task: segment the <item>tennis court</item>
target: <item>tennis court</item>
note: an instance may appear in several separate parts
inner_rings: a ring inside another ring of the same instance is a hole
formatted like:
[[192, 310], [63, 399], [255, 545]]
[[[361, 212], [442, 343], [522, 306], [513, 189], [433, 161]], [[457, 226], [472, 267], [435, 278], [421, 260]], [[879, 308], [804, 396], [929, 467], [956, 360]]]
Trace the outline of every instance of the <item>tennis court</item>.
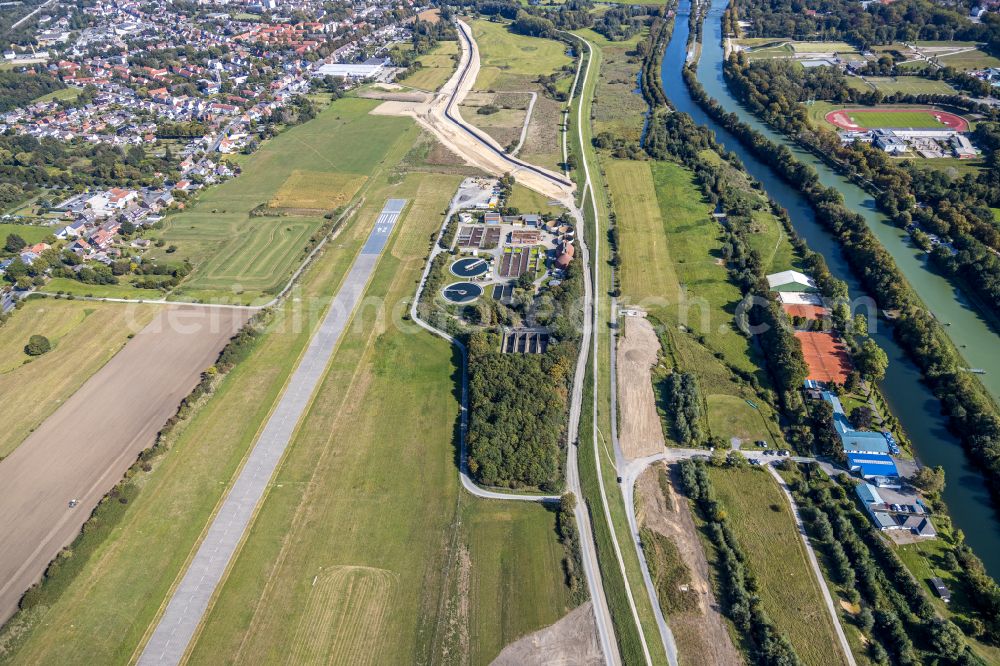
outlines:
[[828, 332], [797, 331], [793, 334], [800, 341], [805, 361], [809, 370], [808, 379], [822, 382], [844, 384], [852, 368], [851, 361], [844, 342], [835, 334]]

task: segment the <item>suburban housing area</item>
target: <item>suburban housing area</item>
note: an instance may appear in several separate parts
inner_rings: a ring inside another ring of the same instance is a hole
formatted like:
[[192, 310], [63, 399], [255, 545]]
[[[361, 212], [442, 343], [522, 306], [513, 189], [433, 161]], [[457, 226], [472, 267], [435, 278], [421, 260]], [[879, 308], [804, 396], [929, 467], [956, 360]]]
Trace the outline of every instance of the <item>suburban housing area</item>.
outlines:
[[0, 662], [14, 664], [351, 663], [771, 665], [1000, 664], [1000, 361], [995, 353], [1000, 289], [1000, 7], [930, 0], [667, 0], [635, 4], [498, 0], [16, 0], [0, 7], [0, 399], [6, 407], [0, 447]]

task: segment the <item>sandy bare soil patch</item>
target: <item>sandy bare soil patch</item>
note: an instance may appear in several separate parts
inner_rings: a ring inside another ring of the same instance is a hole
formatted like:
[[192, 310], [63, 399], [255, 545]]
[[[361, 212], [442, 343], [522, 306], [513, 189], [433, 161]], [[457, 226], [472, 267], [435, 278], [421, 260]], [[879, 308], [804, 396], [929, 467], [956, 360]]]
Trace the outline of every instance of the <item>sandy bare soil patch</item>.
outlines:
[[665, 445], [660, 419], [657, 413], [651, 380], [651, 369], [656, 363], [659, 350], [659, 341], [651, 324], [644, 317], [624, 317], [624, 332], [619, 338], [617, 353], [619, 412], [621, 416], [619, 437], [623, 453], [626, 458], [632, 459], [661, 452]]
[[520, 666], [595, 665], [603, 663], [602, 657], [597, 638], [596, 627], [591, 601], [588, 601], [578, 607], [554, 624], [522, 638], [507, 646], [493, 662], [493, 666]]
[[[214, 362], [220, 349], [247, 320], [251, 311], [238, 309], [171, 306], [165, 309], [33, 432], [9, 457], [0, 463], [0, 586], [0, 623], [13, 613], [23, 592], [37, 580], [62, 547], [73, 540], [97, 503], [121, 478], [140, 452], [152, 444], [156, 434], [199, 380], [200, 374]], [[74, 509], [67, 505], [73, 498], [80, 502]]]
[[[372, 114], [410, 116], [468, 164], [494, 175], [513, 173], [519, 183], [549, 198], [569, 204], [572, 200], [574, 186], [552, 181], [563, 177], [554, 171], [546, 171], [549, 177], [545, 177], [529, 169], [513, 165], [501, 156], [505, 148], [487, 134], [478, 131], [478, 138], [470, 135], [469, 124], [462, 118], [459, 106], [471, 91], [480, 70], [480, 58], [478, 48], [473, 40], [471, 49], [466, 48], [463, 40], [461, 59], [453, 76], [427, 103], [387, 100], [372, 110]], [[471, 38], [471, 28], [459, 21], [460, 30]], [[446, 113], [450, 106], [451, 113], [463, 126], [447, 118]], [[494, 148], [485, 147], [484, 143]]]
[[362, 98], [424, 104], [430, 99], [430, 95], [426, 93], [414, 91], [410, 92], [399, 90], [380, 90], [375, 88], [359, 91], [358, 96]]
[[687, 501], [676, 492], [677, 484], [675, 480], [671, 483], [669, 497], [665, 496], [659, 480], [664, 468], [659, 463], [646, 470], [637, 480], [637, 494], [640, 499], [640, 523], [673, 540], [691, 574], [691, 586], [697, 594], [698, 606], [694, 612], [675, 613], [666, 619], [677, 641], [681, 662], [688, 665], [725, 666], [744, 664], [743, 659], [733, 644], [710, 583], [708, 564]]

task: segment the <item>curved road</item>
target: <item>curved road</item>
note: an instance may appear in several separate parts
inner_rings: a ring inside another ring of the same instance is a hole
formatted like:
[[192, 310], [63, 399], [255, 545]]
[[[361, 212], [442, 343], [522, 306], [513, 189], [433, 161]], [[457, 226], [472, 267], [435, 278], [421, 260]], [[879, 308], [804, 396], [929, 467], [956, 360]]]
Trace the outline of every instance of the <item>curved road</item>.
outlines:
[[[647, 641], [637, 609], [608, 503], [601, 470], [597, 423], [598, 403], [598, 339], [595, 335], [593, 361], [593, 445], [603, 509], [612, 539], [612, 544], [622, 577], [631, 612], [640, 638], [646, 663], [653, 664]], [[670, 666], [677, 666], [677, 650], [674, 638], [663, 616], [639, 539], [632, 501], [631, 485], [626, 489], [623, 483], [621, 489], [633, 541], [646, 589], [656, 618], [658, 630]], [[580, 161], [584, 171], [584, 185], [582, 203], [588, 193], [595, 225], [595, 237], [599, 237], [600, 231], [598, 227], [599, 215], [587, 157], [585, 150]], [[599, 245], [595, 245], [593, 267], [594, 292], [599, 294]], [[582, 100], [577, 109], [577, 131], [580, 147], [584, 146], [582, 106]], [[623, 473], [624, 459], [614, 436], [615, 462], [616, 471], [619, 476]], [[593, 49], [589, 41], [577, 35], [573, 35], [585, 45], [588, 53], [587, 73], [593, 60]], [[595, 300], [592, 311], [594, 331], [599, 330], [599, 301]], [[613, 410], [611, 417], [613, 431], [617, 432], [616, 421], [617, 415]], [[580, 235], [585, 261], [587, 257], [587, 249]], [[587, 77], [585, 73], [581, 91], [586, 89]], [[612, 389], [612, 406], [616, 406], [616, 396]], [[613, 360], [614, 348], [612, 344], [610, 352]]]
[[[620, 664], [621, 660], [600, 573], [589, 515], [584, 502], [578, 500], [575, 512], [580, 539], [581, 555], [594, 611], [599, 640], [606, 664]], [[417, 307], [434, 257], [444, 250], [436, 243], [430, 255], [410, 310], [411, 318], [423, 328], [449, 341], [460, 350], [462, 357], [462, 400], [460, 425], [461, 449], [460, 476], [463, 487], [474, 496], [487, 499], [544, 502], [558, 501], [559, 497], [501, 493], [479, 488], [468, 474], [465, 436], [467, 427], [467, 351], [460, 341], [420, 319]], [[567, 437], [570, 446], [567, 455], [566, 478], [567, 486], [578, 498], [582, 498], [577, 459], [573, 448], [577, 441], [587, 357], [592, 330], [592, 318], [585, 315], [583, 333], [572, 389]], [[474, 59], [476, 46], [463, 22], [456, 21], [462, 38], [463, 60], [468, 52], [466, 64], [458, 70], [453, 78], [458, 80], [444, 113], [447, 119], [473, 137], [478, 143], [514, 166], [525, 168], [563, 187], [570, 183], [543, 170], [511, 157], [494, 146], [450, 112]], [[593, 296], [590, 282], [585, 280], [584, 310], [588, 315], [593, 309]], [[457, 202], [453, 200], [438, 236], [440, 239], [457, 207]], [[582, 215], [571, 199], [563, 202], [582, 224]], [[586, 246], [581, 237], [582, 260], [586, 266], [587, 258]], [[589, 61], [585, 78], [589, 73]]]

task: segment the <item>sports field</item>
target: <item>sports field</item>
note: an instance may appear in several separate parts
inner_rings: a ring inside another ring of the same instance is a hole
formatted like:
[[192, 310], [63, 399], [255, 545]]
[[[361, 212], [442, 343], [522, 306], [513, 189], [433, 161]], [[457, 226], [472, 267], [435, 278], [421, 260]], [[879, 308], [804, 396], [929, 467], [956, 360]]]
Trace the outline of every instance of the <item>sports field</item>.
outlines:
[[808, 379], [824, 382], [832, 382], [843, 384], [851, 370], [852, 366], [845, 343], [833, 333], [829, 332], [807, 331], [796, 331], [794, 334], [801, 344], [804, 357], [809, 370]]
[[882, 77], [867, 77], [861, 78], [852, 76], [844, 78], [848, 85], [854, 88], [865, 92], [877, 89], [888, 95], [899, 93], [912, 95], [927, 94], [955, 94], [956, 90], [951, 85], [945, 81], [916, 76]]
[[[358, 195], [368, 177], [380, 171], [387, 156], [410, 146], [416, 131], [406, 119], [366, 114], [378, 101], [346, 97], [335, 102], [311, 121], [289, 129], [268, 142], [242, 164], [243, 175], [205, 192], [190, 209], [167, 218], [160, 236], [167, 247], [155, 248], [150, 254], [173, 260], [188, 259], [196, 266], [191, 275], [171, 294], [172, 298], [259, 302], [268, 300], [282, 286], [301, 261], [308, 240], [324, 221], [323, 216]], [[262, 205], [280, 206], [271, 215], [253, 216], [250, 211]], [[169, 245], [177, 246], [176, 253], [164, 254]]]
[[846, 108], [829, 111], [825, 116], [826, 122], [846, 130], [860, 130], [885, 128], [938, 129], [949, 129], [963, 132], [969, 130], [969, 123], [963, 118], [955, 114], [932, 108], [871, 108], [867, 109], [857, 108]]
[[748, 557], [748, 566], [757, 578], [762, 606], [780, 630], [786, 633], [801, 660], [808, 666], [830, 666], [847, 663], [839, 649], [832, 622], [822, 600], [819, 581], [815, 579], [807, 562], [805, 549], [786, 500], [774, 479], [762, 469], [746, 469], [738, 470], [709, 467], [709, 475], [717, 498], [725, 511], [737, 540]]
[[[32, 298], [4, 325], [0, 340], [0, 403], [17, 407], [6, 410], [3, 427], [0, 431], [0, 458], [6, 457], [23, 441], [25, 437], [105, 363], [127, 342], [129, 334], [139, 331], [152, 317], [157, 306], [119, 304]], [[23, 348], [32, 334], [42, 334], [49, 338], [54, 348], [43, 356], [32, 358], [25, 354]]]

